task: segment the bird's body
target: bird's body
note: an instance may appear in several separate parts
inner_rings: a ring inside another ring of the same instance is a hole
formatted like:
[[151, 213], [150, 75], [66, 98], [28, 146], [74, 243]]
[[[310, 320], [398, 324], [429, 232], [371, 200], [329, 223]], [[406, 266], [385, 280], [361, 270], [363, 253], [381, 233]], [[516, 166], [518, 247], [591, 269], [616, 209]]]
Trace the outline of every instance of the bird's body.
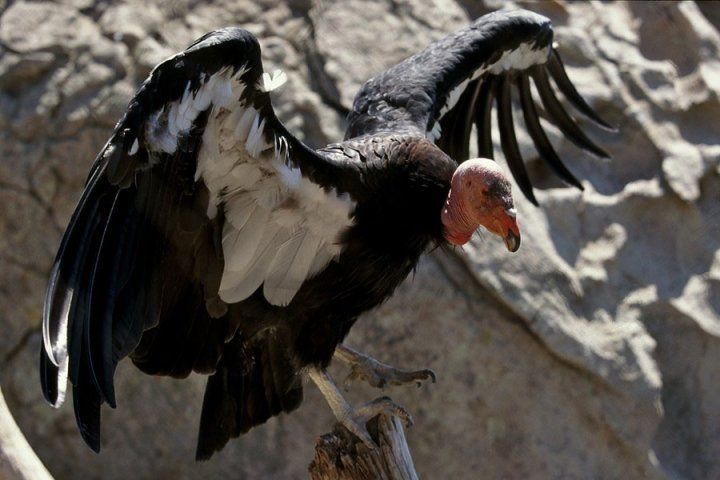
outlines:
[[[289, 133], [274, 114], [269, 93], [283, 82], [284, 74], [263, 74], [258, 41], [247, 31], [235, 28], [208, 33], [182, 53], [159, 64], [138, 92], [92, 168], [87, 185], [58, 252], [47, 293], [40, 367], [44, 394], [53, 406], [63, 402], [67, 378], [71, 380], [77, 421], [84, 439], [93, 449], [100, 449], [100, 405], [115, 405], [113, 374], [118, 362], [128, 355], [144, 373], [185, 377], [192, 371], [210, 374], [204, 400], [197, 457], [206, 458], [236, 436], [282, 412], [293, 411], [302, 401], [302, 372], [323, 371], [359, 316], [389, 298], [429, 247], [465, 243], [479, 225], [504, 238], [511, 252], [520, 246], [509, 182], [491, 160], [467, 160], [471, 126], [477, 124], [480, 151], [491, 157], [489, 106], [497, 96], [503, 149], [511, 170], [529, 199], [535, 200], [513, 134], [509, 88], [517, 71], [526, 122], [542, 155], [564, 180], [580, 185], [557, 159], [538, 122], [527, 84], [529, 69], [552, 114], [554, 94], [545, 87], [545, 61], [562, 91], [584, 112], [589, 109], [576, 94], [551, 46], [552, 28], [546, 18], [524, 11], [488, 15], [369, 81], [357, 95], [344, 142], [313, 151]], [[590, 142], [563, 110], [554, 120], [582, 147]]]
[[[249, 374], [254, 385], [249, 392], [263, 392], [256, 404], [267, 403], [267, 415], [290, 410], [300, 404], [302, 386], [299, 371], [311, 365], [325, 368], [359, 315], [386, 300], [412, 270], [429, 246], [443, 244], [442, 227], [439, 214], [447, 198], [451, 178], [456, 166], [453, 161], [423, 138], [400, 136], [387, 137], [376, 136], [324, 148], [326, 154], [345, 156], [360, 164], [362, 182], [355, 191], [354, 222], [338, 239], [341, 254], [320, 273], [304, 282], [289, 304], [281, 307], [270, 304], [259, 289], [247, 299], [229, 306], [227, 317], [238, 326], [220, 365], [231, 372], [243, 372], [254, 367], [259, 370], [271, 363], [273, 382], [268, 382], [266, 373]], [[220, 421], [215, 415], [224, 410], [218, 406], [229, 399], [223, 396], [216, 398], [206, 394], [201, 431], [201, 437]], [[240, 423], [237, 430], [242, 432], [267, 418], [263, 413]], [[379, 154], [375, 150], [380, 144], [387, 150]], [[200, 458], [209, 455], [208, 451], [198, 450]], [[222, 377], [216, 375], [211, 378], [209, 386]], [[214, 444], [213, 434], [209, 433], [207, 443]], [[390, 169], [381, 166], [388, 161], [393, 162]], [[275, 388], [274, 394], [266, 395], [268, 388]], [[228, 349], [234, 355], [227, 357]]]
[[[393, 162], [393, 168], [374, 171], [371, 165], [363, 175], [363, 192], [354, 209], [354, 222], [339, 238], [342, 252], [324, 271], [303, 285], [287, 308], [301, 326], [298, 338], [303, 348], [297, 351], [304, 362], [327, 365], [336, 347], [344, 338], [359, 315], [387, 299], [415, 266], [421, 254], [432, 244], [442, 244], [442, 225], [438, 215], [446, 200], [455, 163], [423, 138], [405, 137], [373, 137], [362, 143], [338, 146], [337, 150], [351, 151], [362, 158], [371, 159], [369, 163]], [[387, 150], [384, 157], [377, 154], [372, 148], [374, 144], [382, 144]]]

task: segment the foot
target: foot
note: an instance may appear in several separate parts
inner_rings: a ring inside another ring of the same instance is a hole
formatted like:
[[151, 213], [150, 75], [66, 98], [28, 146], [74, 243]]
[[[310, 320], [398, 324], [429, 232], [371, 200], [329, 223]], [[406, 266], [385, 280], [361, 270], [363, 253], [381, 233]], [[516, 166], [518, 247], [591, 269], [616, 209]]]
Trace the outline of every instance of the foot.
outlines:
[[310, 367], [307, 371], [308, 377], [316, 384], [328, 403], [337, 420], [364, 443], [369, 448], [374, 449], [378, 448], [367, 430], [367, 422], [372, 418], [380, 414], [400, 417], [408, 427], [412, 425], [412, 418], [406, 410], [393, 402], [389, 397], [382, 397], [355, 409], [346, 401], [325, 369]]
[[338, 421], [363, 442], [369, 449], [377, 449], [379, 447], [370, 435], [367, 429], [367, 425], [368, 421], [378, 415], [383, 414], [399, 417], [404, 423], [406, 427], [411, 427], [413, 423], [411, 415], [402, 407], [395, 403], [388, 397], [385, 396], [374, 400], [356, 409], [351, 408], [342, 415], [338, 416]]
[[410, 383], [415, 383], [419, 388], [423, 381], [430, 380], [435, 384], [436, 380], [435, 373], [429, 369], [425, 369], [413, 371], [407, 370], [401, 370], [381, 362], [341, 344], [337, 348], [335, 354], [336, 357], [351, 367], [351, 372], [344, 381], [344, 385], [347, 390], [351, 381], [360, 379], [365, 381], [375, 388], [384, 388], [388, 385], [404, 385]]

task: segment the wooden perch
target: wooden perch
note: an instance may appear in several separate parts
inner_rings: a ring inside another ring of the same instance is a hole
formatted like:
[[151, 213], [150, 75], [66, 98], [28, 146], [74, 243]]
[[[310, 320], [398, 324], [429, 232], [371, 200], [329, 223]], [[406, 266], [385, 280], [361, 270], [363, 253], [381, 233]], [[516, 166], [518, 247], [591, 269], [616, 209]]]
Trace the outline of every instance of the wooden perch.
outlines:
[[371, 419], [367, 424], [368, 432], [379, 447], [376, 451], [370, 449], [340, 424], [336, 425], [332, 433], [322, 435], [315, 446], [315, 456], [309, 467], [311, 480], [418, 480], [404, 433], [401, 420], [397, 417], [381, 414]]
[[31, 447], [16, 424], [0, 390], [0, 479], [15, 480], [52, 480], [51, 476]]

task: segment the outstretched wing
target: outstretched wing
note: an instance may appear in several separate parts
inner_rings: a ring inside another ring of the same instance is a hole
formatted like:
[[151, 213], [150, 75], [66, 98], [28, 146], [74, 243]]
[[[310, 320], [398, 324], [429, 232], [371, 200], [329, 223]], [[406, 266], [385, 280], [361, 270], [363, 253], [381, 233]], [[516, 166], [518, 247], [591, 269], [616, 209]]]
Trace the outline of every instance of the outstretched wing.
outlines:
[[430, 45], [427, 49], [409, 58], [367, 82], [356, 96], [350, 116], [346, 139], [387, 130], [412, 132], [426, 136], [460, 163], [468, 158], [472, 124], [477, 126], [479, 156], [493, 158], [491, 131], [491, 116], [493, 100], [497, 99], [497, 112], [502, 149], [512, 174], [526, 197], [537, 205], [515, 136], [512, 111], [511, 86], [515, 84], [519, 93], [525, 124], [541, 157], [561, 179], [579, 188], [583, 187], [560, 160], [542, 128], [530, 85], [531, 78], [538, 91], [547, 119], [556, 125], [577, 146], [599, 157], [608, 157], [607, 153], [588, 138], [564, 109], [551, 86], [551, 76], [557, 87], [578, 110], [600, 126], [611, 129], [581, 97], [567, 76], [559, 55], [552, 45], [553, 33], [550, 19], [531, 12], [520, 10], [492, 13], [481, 17], [471, 25]]
[[263, 294], [270, 305], [288, 305], [303, 282], [340, 253], [336, 240], [350, 220], [353, 203], [349, 196], [357, 166], [316, 153], [288, 133], [274, 114], [268, 92], [283, 82], [283, 74], [263, 74], [258, 41], [249, 32], [235, 28], [208, 33], [186, 50], [157, 66], [137, 93], [92, 167], [85, 189], [64, 236], [51, 273], [43, 320], [44, 347], [40, 366], [43, 391], [48, 401], [57, 407], [63, 402], [67, 377], [72, 383], [76, 416], [83, 438], [95, 451], [99, 449], [100, 406], [104, 401], [114, 406], [113, 374], [118, 361], [135, 350], [142, 338], [142, 346], [132, 358], [145, 372], [184, 377], [192, 371], [213, 372], [224, 344], [233, 335], [226, 304], [242, 301], [263, 285]]

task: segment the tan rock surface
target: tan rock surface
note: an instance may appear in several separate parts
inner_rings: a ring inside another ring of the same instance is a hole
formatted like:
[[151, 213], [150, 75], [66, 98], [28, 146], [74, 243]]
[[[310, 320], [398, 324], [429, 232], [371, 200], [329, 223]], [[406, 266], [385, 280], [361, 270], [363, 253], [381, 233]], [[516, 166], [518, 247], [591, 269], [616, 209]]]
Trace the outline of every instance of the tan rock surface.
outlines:
[[[407, 434], [420, 478], [720, 478], [720, 110], [720, 7], [715, 3], [517, 4], [551, 17], [571, 77], [587, 99], [620, 130], [616, 135], [587, 125], [591, 135], [615, 157], [605, 162], [583, 155], [553, 130], [551, 137], [573, 171], [584, 180], [584, 193], [564, 187], [541, 166], [526, 136], [521, 146], [537, 184], [541, 210], [518, 198], [524, 247], [509, 256], [500, 242], [483, 234], [462, 251], [432, 253], [386, 305], [360, 319], [348, 343], [398, 366], [435, 368], [439, 383], [417, 389], [392, 388], [388, 393], [414, 413], [416, 424]], [[474, 17], [505, 5], [501, 2], [395, 0], [391, 1], [213, 1], [0, 1], [0, 326], [0, 380], [7, 402], [31, 444], [56, 478], [188, 478], [304, 478], [316, 437], [329, 430], [333, 419], [315, 391], [307, 388], [307, 400], [298, 412], [272, 421], [230, 445], [208, 463], [192, 462], [204, 381], [198, 376], [181, 382], [144, 376], [127, 363], [117, 373], [118, 410], [104, 409], [103, 453], [95, 455], [83, 446], [74, 424], [71, 404], [53, 412], [41, 398], [36, 370], [40, 316], [47, 272], [90, 165], [133, 92], [153, 65], [206, 31], [237, 23], [259, 36], [267, 69], [284, 68], [290, 80], [275, 98], [276, 108], [290, 129], [316, 147], [342, 137], [344, 115], [358, 86], [371, 76]], [[359, 404], [378, 393], [358, 385], [349, 394]]]

